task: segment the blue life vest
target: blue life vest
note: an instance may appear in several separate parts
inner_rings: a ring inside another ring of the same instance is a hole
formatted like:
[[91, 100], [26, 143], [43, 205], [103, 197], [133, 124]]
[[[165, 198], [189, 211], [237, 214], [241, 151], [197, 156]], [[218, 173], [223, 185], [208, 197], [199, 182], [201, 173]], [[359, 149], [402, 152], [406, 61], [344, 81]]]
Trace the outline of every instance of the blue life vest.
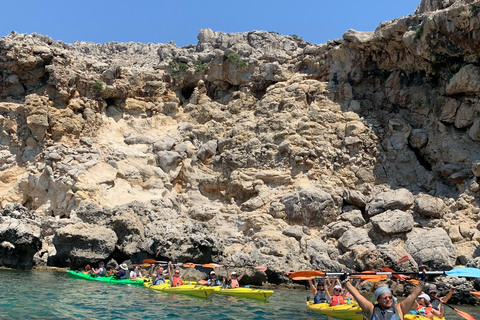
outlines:
[[314, 304], [329, 302], [328, 297], [326, 295], [325, 291], [318, 291], [317, 289], [317, 293], [314, 298]]

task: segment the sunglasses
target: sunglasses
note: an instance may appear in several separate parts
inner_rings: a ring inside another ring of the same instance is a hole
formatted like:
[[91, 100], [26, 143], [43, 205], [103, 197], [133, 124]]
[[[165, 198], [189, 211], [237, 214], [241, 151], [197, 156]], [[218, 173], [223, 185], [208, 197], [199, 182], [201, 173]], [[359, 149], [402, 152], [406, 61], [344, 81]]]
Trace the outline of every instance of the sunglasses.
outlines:
[[343, 290], [339, 289], [334, 289], [335, 292], [341, 292]]
[[385, 301], [386, 300], [393, 300], [393, 296], [389, 295], [391, 296], [386, 296], [379, 299], [381, 299]]

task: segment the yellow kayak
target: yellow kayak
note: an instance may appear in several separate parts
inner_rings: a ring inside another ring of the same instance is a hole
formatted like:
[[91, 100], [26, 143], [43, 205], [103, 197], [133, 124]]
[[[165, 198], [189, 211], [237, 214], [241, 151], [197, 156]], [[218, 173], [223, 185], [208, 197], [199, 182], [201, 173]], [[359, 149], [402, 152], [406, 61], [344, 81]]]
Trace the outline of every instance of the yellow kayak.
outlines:
[[[431, 320], [428, 318], [423, 316], [412, 314], [408, 314], [404, 316], [404, 320]], [[445, 320], [445, 318], [440, 318], [434, 317], [433, 320]]]
[[231, 296], [250, 299], [265, 300], [269, 298], [274, 292], [273, 290], [254, 289], [246, 287], [232, 288], [234, 289], [219, 287], [221, 286], [214, 286], [213, 289], [214, 289], [213, 293], [220, 295]]
[[[352, 302], [352, 304], [339, 305], [331, 307], [329, 303], [325, 303], [313, 304], [310, 300], [307, 303], [307, 309], [320, 314], [333, 317], [340, 319], [363, 320], [363, 313], [357, 302]], [[412, 314], [408, 314], [404, 316], [404, 320], [431, 320], [427, 318], [419, 315]], [[434, 317], [433, 320], [445, 320], [445, 318], [439, 319], [441, 318]]]
[[176, 294], [184, 294], [204, 298], [208, 297], [214, 290], [214, 288], [202, 286], [191, 285], [187, 284], [175, 287], [171, 287], [170, 284], [165, 284], [155, 285], [145, 282], [144, 286], [150, 289], [167, 293]]
[[332, 306], [328, 303], [322, 303], [314, 304], [310, 301], [307, 301], [306, 305], [308, 310], [324, 315], [340, 319], [359, 320], [363, 320], [363, 314], [362, 310], [357, 303], [346, 304], [342, 305]]

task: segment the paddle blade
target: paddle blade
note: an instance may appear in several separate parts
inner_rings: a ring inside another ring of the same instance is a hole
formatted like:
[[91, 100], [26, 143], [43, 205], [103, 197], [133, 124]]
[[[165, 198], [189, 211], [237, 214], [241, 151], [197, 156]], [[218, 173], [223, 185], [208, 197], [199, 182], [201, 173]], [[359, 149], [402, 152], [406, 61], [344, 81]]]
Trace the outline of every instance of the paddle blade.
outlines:
[[209, 268], [214, 268], [212, 269], [223, 267], [223, 265], [212, 263], [208, 263], [210, 264], [202, 264], [202, 267]]
[[195, 264], [193, 263], [185, 263], [184, 262], [183, 267], [188, 268], [194, 268], [195, 266]]
[[265, 272], [267, 270], [267, 266], [256, 266], [252, 269], [259, 271]]
[[480, 291], [476, 291], [478, 292], [470, 292], [470, 294], [472, 294], [474, 296], [478, 298], [480, 298]]
[[475, 320], [475, 318], [469, 314], [467, 313], [454, 308], [453, 310], [462, 317], [468, 320]]
[[407, 281], [413, 284], [418, 285], [419, 284], [419, 280], [414, 279], [411, 279], [407, 280]]
[[201, 285], [205, 285], [208, 284], [208, 280], [201, 280], [197, 282], [197, 283]]
[[306, 281], [310, 280], [314, 280], [316, 278], [314, 277], [295, 277], [291, 279], [297, 281], [308, 280]]
[[407, 262], [409, 259], [408, 255], [406, 255], [404, 256], [397, 261], [397, 264], [401, 264]]
[[356, 275], [351, 277], [359, 278], [364, 281], [374, 282], [378, 282], [386, 279], [387, 277], [387, 275]]
[[296, 277], [309, 277], [324, 276], [325, 274], [324, 272], [317, 270], [310, 270], [306, 271], [301, 271], [295, 272], [289, 275], [289, 278], [292, 279]]
[[146, 259], [141, 262], [145, 263], [156, 263], [157, 261], [153, 259]]
[[464, 267], [466, 268], [459, 268], [453, 269], [449, 271], [445, 271], [445, 275], [446, 273], [449, 277], [450, 276], [466, 277], [479, 278], [480, 276], [480, 269], [468, 267]]

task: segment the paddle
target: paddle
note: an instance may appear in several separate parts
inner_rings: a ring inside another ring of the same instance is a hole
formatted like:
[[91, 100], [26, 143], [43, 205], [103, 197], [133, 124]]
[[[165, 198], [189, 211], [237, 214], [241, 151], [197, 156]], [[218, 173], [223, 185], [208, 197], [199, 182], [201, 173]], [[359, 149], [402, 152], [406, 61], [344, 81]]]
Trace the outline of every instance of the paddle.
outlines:
[[480, 291], [476, 292], [471, 292], [469, 293], [476, 297], [479, 298], [480, 298]]
[[292, 278], [292, 280], [299, 281], [309, 280], [313, 280], [316, 278], [314, 277], [294, 277], [296, 278]]
[[366, 276], [374, 274], [377, 275], [393, 275], [397, 274], [402, 275], [423, 275], [424, 273], [428, 275], [438, 275], [436, 276], [444, 275], [461, 277], [480, 278], [480, 269], [474, 268], [467, 268], [458, 268], [447, 271], [429, 271], [407, 272], [391, 272], [359, 273], [335, 272], [325, 272], [317, 270], [301, 271], [295, 272], [289, 275], [289, 279], [290, 278], [301, 276], [322, 276], [326, 275], [331, 276], [340, 276], [346, 274], [350, 276], [357, 275], [362, 275]]
[[[458, 314], [462, 317], [468, 320], [475, 320], [475, 318], [469, 314], [465, 312], [459, 310], [445, 303], [442, 304], [452, 309]], [[440, 300], [441, 299], [435, 298], [432, 299], [436, 300]]]
[[408, 261], [409, 260], [409, 256], [407, 255], [404, 256], [397, 261], [397, 264], [400, 264]]
[[213, 263], [209, 263], [207, 264], [203, 264], [200, 266], [207, 268], [211, 268], [213, 269], [222, 267], [224, 266], [219, 264]]

